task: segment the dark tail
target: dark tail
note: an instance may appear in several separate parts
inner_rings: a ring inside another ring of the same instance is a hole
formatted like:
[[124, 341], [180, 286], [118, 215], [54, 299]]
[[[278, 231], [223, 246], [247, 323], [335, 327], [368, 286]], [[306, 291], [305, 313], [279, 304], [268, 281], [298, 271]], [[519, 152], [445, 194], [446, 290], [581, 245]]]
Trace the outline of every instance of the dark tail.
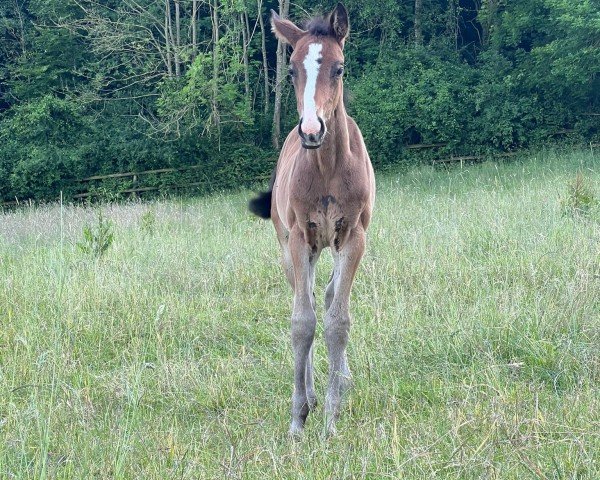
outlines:
[[271, 213], [272, 193], [276, 175], [276, 167], [272, 173], [269, 185], [269, 190], [265, 192], [260, 192], [257, 197], [254, 198], [249, 201], [248, 206], [249, 210], [254, 214], [264, 219], [268, 219], [271, 217]]

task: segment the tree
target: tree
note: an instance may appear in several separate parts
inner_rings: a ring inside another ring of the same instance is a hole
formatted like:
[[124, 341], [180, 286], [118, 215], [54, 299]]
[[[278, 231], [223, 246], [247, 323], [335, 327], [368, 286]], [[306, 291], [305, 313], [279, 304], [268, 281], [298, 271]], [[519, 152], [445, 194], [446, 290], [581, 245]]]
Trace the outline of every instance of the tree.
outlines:
[[[277, 44], [276, 61], [275, 95], [272, 128], [272, 146], [277, 149], [279, 148], [281, 133], [281, 113], [282, 97], [283, 79], [287, 77], [285, 72], [286, 64], [286, 47], [283, 41], [278, 40]], [[279, 0], [279, 15], [283, 18], [287, 18], [289, 14], [289, 8], [290, 4], [289, 0]]]
[[415, 0], [414, 9], [414, 27], [415, 45], [420, 46], [423, 40], [422, 35], [422, 0]]
[[[4, 198], [19, 195], [51, 198], [59, 189], [68, 190], [69, 176], [194, 165], [197, 176], [185, 178], [205, 190], [245, 184], [271, 170], [283, 127], [297, 121], [293, 95], [286, 95], [286, 47], [269, 32], [269, 8], [276, 8], [282, 16], [299, 20], [327, 12], [325, 6], [304, 0], [293, 4], [287, 0], [3, 0], [0, 7], [0, 193]], [[354, 94], [348, 110], [357, 118], [376, 165], [382, 166], [412, 158], [402, 147], [415, 142], [446, 142], [445, 155], [491, 150], [509, 150], [541, 144], [557, 131], [573, 131], [577, 139], [598, 139], [600, 104], [600, 46], [599, 9], [596, 0], [525, 0], [517, 2], [486, 0], [345, 0], [353, 27], [345, 49], [346, 64], [345, 85]]]

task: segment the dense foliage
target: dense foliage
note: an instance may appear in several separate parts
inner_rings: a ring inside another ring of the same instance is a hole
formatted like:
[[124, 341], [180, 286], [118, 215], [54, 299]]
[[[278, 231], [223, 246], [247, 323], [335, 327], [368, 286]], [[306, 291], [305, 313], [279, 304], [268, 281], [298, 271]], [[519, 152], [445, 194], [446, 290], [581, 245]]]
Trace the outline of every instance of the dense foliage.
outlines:
[[[334, 4], [302, 1], [290, 7], [289, 1], [208, 0], [5, 0], [0, 3], [0, 198], [55, 198], [61, 189], [68, 196], [89, 188], [115, 192], [137, 186], [143, 180], [127, 177], [118, 181], [83, 184], [75, 180], [99, 174], [175, 168], [169, 175], [144, 175], [143, 185], [162, 189], [174, 184], [210, 191], [248, 184], [268, 174], [275, 160], [278, 140], [297, 120], [293, 95], [286, 81], [278, 94], [276, 77], [283, 58], [269, 29], [268, 12], [271, 7], [299, 22], [311, 14], [330, 10]], [[561, 132], [586, 141], [598, 136], [600, 128], [600, 6], [596, 0], [400, 0], [347, 0], [353, 32], [347, 47], [347, 86], [351, 93], [350, 113], [359, 121], [376, 167], [410, 159], [403, 149], [407, 144], [445, 142], [445, 153], [460, 154], [495, 150], [506, 151], [539, 144]]]

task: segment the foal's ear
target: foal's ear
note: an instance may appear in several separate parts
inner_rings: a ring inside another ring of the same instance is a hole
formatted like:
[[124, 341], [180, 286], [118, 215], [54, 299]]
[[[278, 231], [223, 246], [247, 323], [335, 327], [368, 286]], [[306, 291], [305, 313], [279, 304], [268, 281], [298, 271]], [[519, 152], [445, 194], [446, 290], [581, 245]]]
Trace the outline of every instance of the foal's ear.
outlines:
[[331, 28], [334, 33], [335, 37], [342, 47], [344, 46], [345, 40], [349, 32], [349, 22], [348, 13], [346, 7], [342, 3], [338, 3], [336, 7], [333, 11], [330, 16], [330, 20]]
[[274, 10], [271, 10], [271, 21], [272, 29], [278, 39], [289, 44], [294, 48], [297, 42], [306, 32], [302, 30], [291, 22], [292, 21], [282, 19]]

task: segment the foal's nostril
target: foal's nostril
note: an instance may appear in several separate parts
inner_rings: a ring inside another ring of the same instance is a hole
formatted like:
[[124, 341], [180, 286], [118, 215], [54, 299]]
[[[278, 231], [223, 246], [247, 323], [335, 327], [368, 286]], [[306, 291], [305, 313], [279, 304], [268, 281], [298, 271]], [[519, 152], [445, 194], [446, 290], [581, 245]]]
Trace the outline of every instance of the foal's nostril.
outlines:
[[304, 148], [317, 148], [321, 143], [323, 139], [325, 132], [325, 124], [321, 118], [317, 118], [320, 125], [319, 131], [314, 130], [307, 132], [303, 130], [303, 120], [301, 117], [298, 127], [298, 132], [302, 140]]

